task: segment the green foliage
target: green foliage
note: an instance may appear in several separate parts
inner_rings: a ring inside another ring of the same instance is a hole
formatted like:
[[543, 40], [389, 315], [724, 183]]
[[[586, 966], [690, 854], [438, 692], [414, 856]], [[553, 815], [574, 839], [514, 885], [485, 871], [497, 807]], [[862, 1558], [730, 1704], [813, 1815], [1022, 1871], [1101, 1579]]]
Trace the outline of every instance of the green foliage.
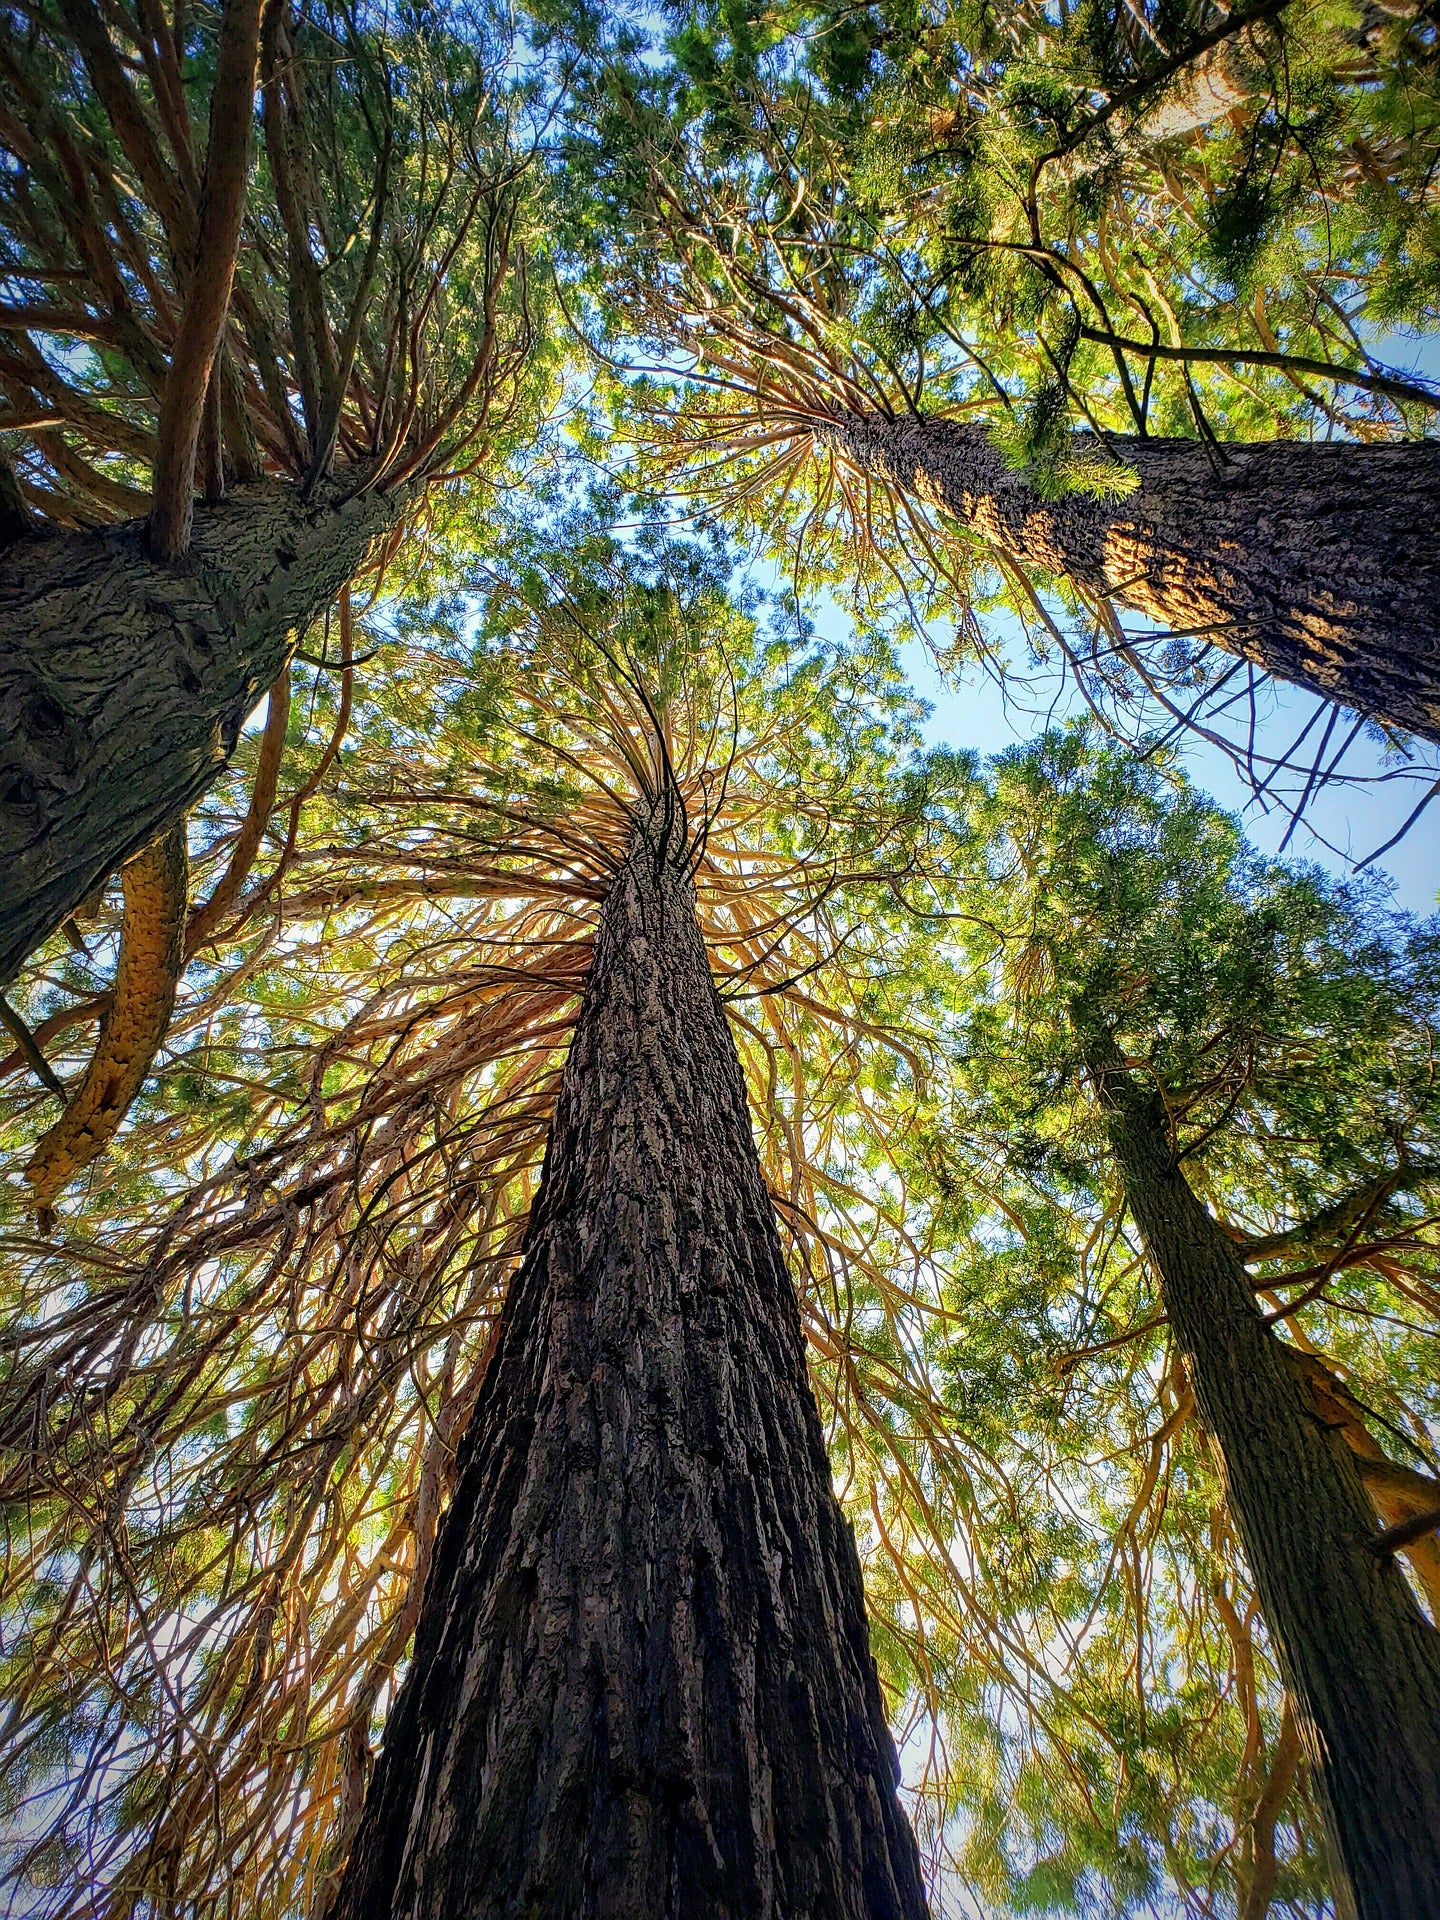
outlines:
[[[890, 919], [866, 926], [863, 905], [891, 869], [905, 870], [925, 800], [905, 771], [913, 706], [885, 646], [841, 652], [728, 597], [724, 551], [645, 527], [623, 544], [586, 512], [565, 508], [540, 532], [525, 513], [494, 527], [450, 605], [372, 608], [351, 639], [379, 668], [336, 689], [334, 632], [305, 648], [330, 666], [299, 673], [282, 791], [303, 796], [297, 831], [285, 804], [246, 903], [192, 967], [158, 1071], [104, 1164], [64, 1198], [58, 1239], [36, 1239], [17, 1185], [5, 1186], [0, 1280], [12, 1339], [0, 1377], [0, 1497], [9, 1556], [1, 1598], [14, 1738], [0, 1770], [16, 1808], [2, 1865], [26, 1911], [74, 1913], [86, 1887], [280, 1914], [323, 1908], [353, 1739], [378, 1736], [490, 1327], [519, 1248], [600, 897], [628, 842], [633, 811], [674, 779], [716, 963], [760, 1087], [794, 1056], [820, 1124], [869, 1053], [879, 1082], [898, 1039], [870, 1023], [847, 963], [884, 943]], [[810, 1197], [805, 1127], [774, 1109], [765, 1147], [801, 1260], [829, 1259]], [[22, 1006], [42, 1032], [104, 976], [115, 925], [106, 904], [88, 957], [50, 955]], [[197, 887], [213, 885], [244, 804], [253, 740], [196, 825]], [[49, 1114], [20, 1078], [3, 1121], [16, 1164]], [[84, 1018], [46, 1037], [67, 1076], [94, 1032]], [[211, 1793], [211, 1752], [224, 1746], [225, 1782]]]
[[[337, 5], [270, 6], [262, 38], [253, 156], [220, 375], [213, 461], [227, 481], [317, 477], [334, 463], [366, 465], [368, 477], [445, 479], [477, 464], [472, 444], [483, 432], [495, 462], [533, 431], [548, 394], [543, 283], [523, 271], [545, 248], [532, 138], [554, 97], [547, 75], [517, 63], [514, 23], [479, 0], [399, 9], [387, 15]], [[175, 17], [145, 6], [100, 10], [36, 5], [0, 46], [5, 109], [0, 125], [0, 257], [11, 293], [0, 378], [20, 494], [30, 514], [71, 528], [143, 515], [201, 211], [205, 143], [221, 9], [203, 3]]]
[[1095, 438], [1079, 439], [1068, 429], [1069, 373], [1080, 338], [1080, 318], [1074, 306], [1067, 309], [1058, 345], [1045, 347], [1053, 368], [1053, 377], [1035, 389], [1018, 417], [1012, 413], [992, 430], [992, 437], [1013, 470], [1023, 472], [1042, 499], [1055, 500], [1077, 491], [1095, 498], [1122, 497], [1139, 487], [1138, 474], [1113, 456]]
[[[1132, 1067], [1160, 1084], [1191, 1183], [1253, 1257], [1255, 1283], [1303, 1354], [1324, 1356], [1400, 1464], [1433, 1475], [1436, 1397], [1420, 1380], [1433, 1344], [1437, 1101], [1430, 1065], [1438, 1015], [1435, 931], [1388, 914], [1381, 894], [1256, 859], [1229, 820], [1182, 783], [1069, 732], [1004, 756], [969, 791], [954, 825], [955, 934], [970, 992], [953, 1023], [953, 1063], [898, 1153], [956, 1272], [952, 1321], [927, 1336], [955, 1423], [972, 1449], [1002, 1465], [982, 1549], [1012, 1626], [1010, 1679], [975, 1697], [936, 1687], [938, 1720], [961, 1763], [950, 1774], [962, 1872], [1015, 1911], [1149, 1912], [1160, 1887], [1211, 1885], [1222, 1855], [1244, 1889], [1253, 1808], [1277, 1734], [1278, 1686], [1148, 1269], [1133, 1234], [1083, 1067], [1077, 1007], [1113, 1026]], [[1325, 1886], [1303, 1779], [1280, 1850], [1278, 1892], [1306, 1910]], [[909, 1638], [908, 1686], [923, 1697], [931, 1649]], [[1017, 1648], [1044, 1649], [1041, 1679], [1023, 1670]], [[997, 1763], [1006, 1782], [1000, 1817], [988, 1782]], [[1240, 1761], [1246, 1718], [1259, 1745]]]
[[[1440, 935], [1389, 914], [1380, 895], [1266, 861], [1159, 757], [1141, 765], [1072, 730], [982, 767], [969, 755], [921, 751], [914, 703], [881, 631], [822, 645], [786, 601], [736, 591], [722, 540], [676, 541], [655, 515], [628, 529], [560, 483], [482, 522], [446, 593], [374, 606], [351, 637], [377, 664], [354, 681], [347, 733], [314, 787], [342, 714], [334, 635], [311, 635], [297, 673], [282, 792], [307, 792], [292, 835], [284, 803], [245, 907], [190, 969], [161, 1067], [106, 1161], [64, 1200], [60, 1238], [38, 1241], [7, 1188], [2, 1277], [15, 1346], [0, 1392], [8, 1552], [6, 1690], [20, 1733], [0, 1783], [37, 1850], [8, 1856], [33, 1911], [73, 1913], [76, 1859], [140, 1899], [162, 1869], [201, 1906], [220, 1882], [278, 1915], [323, 1905], [353, 1738], [378, 1739], [476, 1366], [519, 1244], [597, 901], [637, 805], [671, 764], [697, 846], [700, 910], [751, 1091], [758, 1139], [793, 1263], [836, 1480], [862, 1540], [877, 1656], [902, 1736], [908, 1788], [939, 1889], [956, 1880], [1011, 1913], [1186, 1911], [1237, 1912], [1259, 1848], [1253, 1813], [1281, 1745], [1281, 1689], [1213, 1470], [1083, 1075], [1073, 1011], [1098, 1006], [1134, 1065], [1162, 1085], [1196, 1190], [1252, 1252], [1256, 1283], [1305, 1353], [1321, 1353], [1392, 1460], [1432, 1471], [1438, 1103], [1430, 1072], [1440, 987]], [[1326, 1910], [1313, 1797], [1302, 1767], [1273, 1837], [1279, 1897], [1300, 1914]], [[56, 943], [21, 1003], [37, 1026], [86, 1003], [108, 970], [114, 902], [100, 907], [88, 958]], [[255, 756], [255, 736], [194, 826], [198, 889], [225, 860]], [[18, 1157], [47, 1117], [39, 1091], [11, 1073], [5, 1128]], [[231, 1756], [216, 1826], [204, 1750], [184, 1729], [203, 1722]], [[84, 1021], [48, 1039], [66, 1075], [88, 1046]], [[115, 1753], [92, 1797], [64, 1798], [99, 1749]]]
[[[695, 849], [698, 899], [797, 1283], [837, 1483], [862, 1543], [876, 1648], [934, 1881], [1015, 1913], [1236, 1915], [1269, 1848], [1279, 1912], [1328, 1912], [1313, 1787], [1302, 1763], [1269, 1835], [1255, 1816], [1285, 1746], [1281, 1680], [1085, 1076], [1077, 1020], [1101, 1018], [1163, 1094], [1192, 1185], [1235, 1240], [1295, 1354], [1340, 1385], [1383, 1465], [1435, 1474], [1440, 930], [1390, 913], [1381, 891], [1258, 858], [1152, 741], [1142, 760], [1071, 729], [996, 760], [924, 751], [897, 649], [938, 605], [974, 650], [966, 608], [1024, 591], [912, 502], [863, 495], [839, 461], [812, 458], [833, 407], [917, 408], [979, 422], [1046, 499], [1131, 487], [1118, 436], [1144, 431], [1232, 438], [1410, 431], [1419, 408], [1270, 368], [1162, 364], [1095, 335], [1300, 353], [1355, 372], [1365, 324], [1430, 321], [1439, 289], [1433, 22], [1322, 0], [1230, 23], [1190, 0], [1054, 7], [688, 3], [656, 15], [545, 0], [505, 77], [506, 133], [539, 127], [504, 295], [525, 359], [485, 427], [484, 466], [436, 492], [372, 601], [306, 637], [295, 664], [279, 801], [236, 909], [191, 959], [166, 1049], [113, 1149], [64, 1199], [56, 1238], [36, 1234], [18, 1177], [0, 1187], [0, 1496], [5, 1892], [34, 1914], [81, 1914], [98, 1884], [116, 1913], [320, 1914], [408, 1639], [458, 1441], [533, 1194], [598, 902], [637, 808], [675, 776]], [[419, 237], [444, 135], [479, 109], [464, 17], [405, 10], [349, 42], [311, 123], [333, 140], [326, 299], [352, 294], [377, 157], [359, 54], [393, 62], [398, 246], [387, 327], [456, 227]], [[116, 960], [114, 887], [14, 993], [66, 1080], [83, 1069]], [[190, 823], [197, 901], [217, 884], [250, 803], [256, 732]], [[428, 311], [437, 356], [461, 366], [483, 336], [484, 246], [472, 235]], [[54, 1110], [16, 1052], [0, 1064], [0, 1139], [17, 1170]], [[784, 594], [746, 592], [697, 498], [787, 563]], [[244, 283], [266, 295], [281, 242], [262, 154]], [[135, 366], [103, 345], [74, 377], [128, 419]], [[864, 616], [843, 646], [816, 635], [806, 590], [845, 584]], [[587, 351], [542, 297], [549, 266]], [[324, 66], [321, 16], [305, 14], [306, 57]]]
[[[981, 423], [1043, 498], [1122, 496], [1134, 487], [1120, 435], [1237, 440], [1346, 435], [1371, 439], [1427, 430], [1435, 415], [1422, 385], [1375, 392], [1346, 380], [1378, 373], [1365, 343], [1381, 325], [1432, 325], [1434, 112], [1432, 24], [1320, 0], [1215, 12], [1184, 0], [1053, 9], [797, 5], [748, 9], [698, 0], [613, 32], [548, 16], [577, 66], [563, 141], [561, 253], [568, 300], [582, 330], [606, 355], [595, 392], [600, 433], [626, 442], [642, 475], [705, 497], [804, 585], [848, 585], [871, 614], [893, 620], [1003, 602], [1028, 620], [1035, 587], [1089, 605], [1090, 589], [1017, 578], [978, 542], [962, 542], [924, 502], [854, 470], [825, 428], [838, 413], [924, 414]], [[1186, 709], [1194, 699], [1144, 637], [1136, 642], [1153, 681]], [[960, 653], [991, 644], [972, 623]], [[1146, 696], [1136, 683], [1123, 697], [1137, 714]]]

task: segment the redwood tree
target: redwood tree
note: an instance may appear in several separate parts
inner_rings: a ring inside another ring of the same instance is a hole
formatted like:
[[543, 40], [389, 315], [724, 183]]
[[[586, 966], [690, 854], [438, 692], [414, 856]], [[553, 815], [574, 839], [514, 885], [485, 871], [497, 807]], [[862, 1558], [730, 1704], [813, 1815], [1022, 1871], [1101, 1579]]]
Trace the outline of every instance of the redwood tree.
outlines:
[[[1420, 1242], [1433, 1210], [1433, 930], [1386, 919], [1374, 901], [1248, 856], [1232, 825], [1191, 792], [1168, 796], [1154, 771], [1095, 750], [1078, 729], [1001, 757], [990, 794], [975, 797], [964, 894], [1014, 1011], [975, 1017], [966, 1044], [991, 1126], [1009, 1130], [1015, 1159], [1090, 1195], [1114, 1181], [1120, 1215], [1132, 1219], [1156, 1289], [1117, 1335], [1066, 1358], [1067, 1369], [1168, 1327], [1183, 1389], [1169, 1432], [1195, 1410], [1293, 1705], [1302, 1750], [1331, 1836], [1336, 1878], [1365, 1920], [1429, 1912], [1440, 1898], [1440, 1636], [1395, 1556], [1404, 1549], [1433, 1607], [1440, 1491], [1423, 1438], [1414, 1452], [1430, 1473], [1388, 1459], [1367, 1428], [1363, 1386], [1348, 1392], [1333, 1361], [1329, 1325], [1352, 1310], [1339, 1278]], [[1285, 1194], [1290, 1230], [1258, 1235], [1240, 1223], [1266, 1185]], [[1313, 1180], [1326, 1199], [1295, 1204]]]
[[[321, 680], [319, 725], [251, 737], [191, 841], [195, 869], [221, 900], [271, 795], [290, 792], [296, 846], [266, 837], [237, 911], [223, 912], [176, 999], [168, 1048], [96, 1177], [60, 1197], [55, 1237], [37, 1237], [7, 1183], [6, 1317], [17, 1337], [0, 1355], [0, 1520], [10, 1544], [0, 1601], [27, 1611], [3, 1687], [0, 1782], [32, 1829], [0, 1836], [0, 1886], [59, 1915], [162, 1901], [320, 1915], [331, 1907], [418, 1622], [441, 1519], [480, 1444], [460, 1450], [485, 1379], [482, 1425], [529, 1413], [501, 1395], [551, 1378], [521, 1338], [566, 1246], [556, 1213], [517, 1293], [502, 1358], [486, 1366], [521, 1250], [602, 912], [609, 1012], [587, 1026], [587, 1058], [615, 1024], [615, 997], [650, 980], [689, 1052], [663, 1028], [627, 1083], [613, 1080], [615, 1049], [649, 1045], [647, 1000], [578, 1090], [550, 1161], [579, 1124], [612, 1128], [613, 1168], [635, 1178], [656, 1158], [656, 1220], [677, 1225], [633, 1283], [674, 1300], [669, 1319], [635, 1305], [637, 1365], [686, 1332], [673, 1408], [634, 1388], [645, 1470], [583, 1483], [636, 1509], [630, 1598], [644, 1593], [643, 1500], [656, 1497], [650, 1540], [736, 1548], [717, 1573], [737, 1637], [697, 1647], [694, 1672], [752, 1660], [758, 1694], [706, 1693], [702, 1791], [714, 1822], [747, 1809], [722, 1869], [743, 1885], [751, 1797], [772, 1796], [779, 1875], [873, 1870], [913, 1915], [914, 1855], [893, 1808], [893, 1765], [860, 1614], [854, 1545], [837, 1517], [803, 1367], [802, 1323], [825, 1422], [885, 1420], [830, 1370], [854, 1349], [832, 1296], [858, 1262], [888, 1284], [874, 1223], [829, 1204], [828, 1167], [855, 1147], [833, 1104], [862, 1072], [882, 1085], [917, 1057], [901, 1023], [871, 1019], [862, 954], [905, 942], [886, 884], [923, 854], [926, 780], [906, 778], [908, 702], [888, 660], [756, 628], [726, 597], [706, 555], [592, 542], [572, 523], [540, 551], [517, 518], [476, 573], [481, 623], [356, 624], [353, 648], [384, 660], [357, 699], [342, 778], [327, 784], [345, 700]], [[73, 1034], [96, 1000], [41, 985], [20, 1002], [67, 1081], [83, 1058]], [[661, 871], [632, 870], [633, 820], [668, 770], [680, 798]], [[621, 1154], [624, 1120], [667, 1062], [689, 1103], [650, 1114], [675, 1134]], [[628, 897], [615, 875], [669, 903], [649, 960], [612, 936]], [[19, 1063], [0, 1113], [22, 1155], [50, 1115]], [[918, 1711], [910, 1672], [882, 1626], [886, 1703], [909, 1719]], [[703, 1567], [673, 1626], [718, 1631]], [[575, 1171], [575, 1210], [606, 1218], [594, 1158]], [[769, 1558], [750, 1565], [733, 1537], [747, 1518], [766, 1525]], [[683, 1509], [654, 1459], [719, 1505]], [[618, 1250], [602, 1303], [612, 1319], [627, 1311]], [[737, 1046], [751, 1095], [763, 1180], [740, 1103]], [[703, 1291], [679, 1265], [684, 1248], [710, 1262]], [[59, 961], [67, 983], [95, 977], [73, 950]], [[800, 1758], [821, 1768], [797, 1811]], [[43, 1572], [61, 1561], [80, 1570], [73, 1590]], [[566, 1461], [582, 1493], [583, 1435]], [[733, 1399], [700, 1406], [701, 1378]], [[609, 1347], [617, 1393], [632, 1376]]]
[[1394, 1559], [1394, 1548], [1382, 1549], [1358, 1464], [1313, 1403], [1256, 1303], [1240, 1253], [1191, 1190], [1179, 1162], [1160, 1094], [1133, 1081], [1112, 1037], [1082, 1004], [1074, 1016], [1130, 1208], [1160, 1282], [1161, 1297], [1194, 1385], [1199, 1414], [1210, 1432], [1225, 1491], [1299, 1715], [1301, 1742], [1316, 1772], [1340, 1870], [1361, 1920], [1394, 1920], [1435, 1909], [1440, 1899], [1440, 1633], [1422, 1613]]
[[926, 1911], [915, 1844], [894, 1797], [898, 1771], [869, 1646], [856, 1545], [836, 1502], [806, 1368], [799, 1313], [753, 1141], [743, 1078], [695, 918], [684, 810], [668, 785], [643, 812], [606, 897], [523, 1256], [494, 1341], [420, 1613], [413, 1664], [394, 1708], [334, 1920], [546, 1915], [799, 1916], [918, 1920]]
[[[397, 538], [427, 485], [476, 464], [517, 404], [528, 339], [520, 259], [523, 163], [492, 85], [506, 42], [476, 15], [385, 27], [354, 11], [236, 0], [180, 11], [55, 0], [0, 37], [0, 224], [7, 280], [24, 294], [5, 305], [0, 347], [1, 426], [16, 437], [0, 460], [0, 620], [7, 642], [0, 668], [0, 852], [7, 878], [0, 918], [0, 982], [110, 874], [186, 810], [224, 766], [243, 720], [341, 586]], [[262, 128], [252, 178], [252, 124]]]
[[[938, 581], [937, 615], [998, 574], [1026, 613], [1045, 590], [1094, 617], [1090, 656], [1054, 623], [1049, 637], [1105, 698], [1157, 696], [1184, 725], [1208, 686], [1257, 668], [1430, 742], [1440, 740], [1440, 579], [1426, 528], [1440, 496], [1434, 389], [1373, 359], [1362, 326], [1433, 324], [1436, 255], [1424, 210], [1437, 138], [1432, 112], [1398, 105], [1432, 96], [1430, 43], [1417, 21], [1355, 30], [1305, 8], [1099, 5], [1056, 18], [1021, 8], [796, 5], [779, 13], [695, 0], [657, 58], [602, 33], [587, 8], [571, 9], [595, 77], [571, 143], [577, 290], [589, 286], [594, 328], [655, 343], [663, 362], [643, 381], [629, 346], [631, 416], [663, 466], [747, 514], [766, 537], [829, 569]], [[1124, 625], [1131, 612], [1170, 630], [1174, 647]], [[826, 551], [826, 525], [845, 527], [849, 553]]]
[[[1138, 479], [1136, 490], [1111, 498], [1075, 494], [1047, 498], [1022, 471], [1017, 473], [983, 427], [937, 418], [841, 412], [795, 425], [880, 485], [905, 490], [1040, 578], [1064, 580], [1093, 600], [1136, 610], [1181, 635], [1203, 638], [1271, 674], [1433, 741], [1440, 741], [1440, 560], [1424, 530], [1440, 509], [1440, 442], [1371, 445], [1287, 440], [1228, 446], [1222, 465], [1200, 440], [1113, 435], [1087, 442], [1097, 463], [1107, 456]], [[1076, 435], [1076, 455], [1083, 458], [1087, 439]]]

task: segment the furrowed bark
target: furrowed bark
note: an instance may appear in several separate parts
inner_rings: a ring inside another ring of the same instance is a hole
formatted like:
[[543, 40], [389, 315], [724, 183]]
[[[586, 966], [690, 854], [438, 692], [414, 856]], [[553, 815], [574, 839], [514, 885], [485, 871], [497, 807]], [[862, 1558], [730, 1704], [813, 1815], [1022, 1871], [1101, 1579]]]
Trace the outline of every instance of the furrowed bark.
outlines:
[[1160, 1282], [1166, 1311], [1188, 1364], [1198, 1405], [1299, 1721], [1301, 1738], [1325, 1803], [1338, 1869], [1347, 1876], [1359, 1920], [1409, 1920], [1440, 1911], [1440, 1635], [1427, 1621], [1394, 1562], [1374, 1552], [1375, 1521], [1354, 1457], [1310, 1405], [1280, 1343], [1263, 1322], [1238, 1251], [1192, 1192], [1172, 1154], [1163, 1104], [1129, 1075], [1114, 1041], [1080, 1014], [1077, 1020], [1129, 1204]]
[[188, 866], [185, 825], [180, 821], [127, 863], [122, 871], [123, 907], [118, 965], [111, 1003], [102, 1021], [99, 1042], [83, 1078], [59, 1121], [40, 1139], [26, 1168], [38, 1220], [48, 1227], [57, 1195], [109, 1144], [140, 1089], [167, 1030], [184, 961]]
[[316, 618], [363, 565], [374, 541], [393, 530], [408, 498], [405, 490], [356, 496], [353, 477], [324, 484], [307, 502], [287, 482], [266, 482], [235, 490], [221, 507], [197, 509], [189, 554], [183, 564], [166, 567], [149, 557], [144, 522], [20, 543], [0, 560], [0, 872], [0, 984], [115, 869], [188, 809], [222, 771], [246, 716], [289, 658], [293, 636]]
[[1124, 498], [1096, 500], [1076, 493], [1048, 502], [993, 448], [983, 427], [926, 418], [890, 419], [877, 415], [838, 415], [815, 434], [857, 468], [926, 500], [1016, 562], [1147, 615], [1177, 632], [1201, 636], [1272, 674], [1428, 739], [1440, 742], [1440, 554], [1433, 531], [1440, 514], [1440, 441], [1391, 444], [1277, 442], [1224, 445], [1218, 474], [1200, 441], [1109, 437], [1116, 457], [1139, 473], [1140, 489]]
[[604, 906], [586, 995], [566, 1067], [528, 1240], [466, 1438], [422, 1608], [412, 1667], [396, 1705], [331, 1920], [638, 1920], [919, 1920], [925, 1911], [916, 1847], [895, 1799], [895, 1758], [868, 1643], [857, 1550], [832, 1491], [820, 1424], [807, 1381], [799, 1313], [753, 1142], [741, 1071], [699, 934], [684, 869], [642, 828]]
[[[1337, 1375], [1319, 1357], [1286, 1347], [1282, 1350], [1302, 1386], [1302, 1394], [1314, 1415], [1330, 1433], [1333, 1443], [1348, 1449], [1383, 1529], [1412, 1519], [1440, 1505], [1440, 1481], [1390, 1459], [1367, 1426], [1364, 1407], [1349, 1392]], [[1428, 1534], [1413, 1541], [1403, 1549], [1429, 1604], [1432, 1617], [1440, 1622], [1440, 1541]]]

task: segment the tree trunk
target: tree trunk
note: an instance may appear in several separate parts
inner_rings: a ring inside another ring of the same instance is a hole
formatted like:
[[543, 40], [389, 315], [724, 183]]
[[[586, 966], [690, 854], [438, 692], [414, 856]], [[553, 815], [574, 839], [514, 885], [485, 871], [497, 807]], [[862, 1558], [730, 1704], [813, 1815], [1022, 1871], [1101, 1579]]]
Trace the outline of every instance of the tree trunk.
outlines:
[[752, 1139], [742, 1075], [696, 924], [684, 865], [642, 826], [606, 901], [525, 1248], [466, 1441], [422, 1608], [412, 1668], [394, 1708], [332, 1920], [682, 1920], [920, 1920], [926, 1911], [915, 1844], [895, 1797], [896, 1761], [869, 1649], [857, 1549], [832, 1491], [819, 1419], [808, 1385], [799, 1312]]
[[1049, 502], [1003, 460], [983, 427], [927, 418], [890, 419], [877, 415], [840, 415], [820, 436], [857, 467], [931, 502], [1012, 560], [1148, 615], [1174, 631], [1205, 637], [1276, 676], [1434, 741], [1440, 741], [1440, 552], [1433, 533], [1440, 516], [1440, 441], [1387, 444], [1276, 442], [1224, 446], [1218, 475], [1200, 441], [1110, 437], [1116, 456], [1139, 472], [1140, 488], [1128, 497], [1096, 500], [1077, 493]]
[[1163, 1103], [1131, 1078], [1111, 1037], [1081, 1022], [1088, 1057], [1129, 1204], [1160, 1282], [1168, 1318], [1190, 1368], [1195, 1395], [1286, 1680], [1299, 1712], [1302, 1740], [1322, 1788], [1339, 1868], [1347, 1875], [1360, 1920], [1413, 1920], [1440, 1913], [1440, 1633], [1426, 1621], [1394, 1561], [1373, 1552], [1374, 1516], [1352, 1456], [1307, 1406], [1295, 1371], [1262, 1319], [1239, 1253], [1194, 1195], [1173, 1159]]
[[0, 556], [0, 812], [0, 987], [12, 979], [22, 960], [109, 874], [183, 812], [211, 785], [233, 751], [243, 720], [286, 660], [295, 634], [317, 617], [362, 564], [374, 539], [392, 529], [405, 501], [402, 494], [349, 496], [338, 482], [306, 501], [287, 483], [272, 480], [237, 489], [221, 506], [196, 509], [192, 544], [185, 559], [168, 567], [148, 557], [144, 523], [24, 540]]

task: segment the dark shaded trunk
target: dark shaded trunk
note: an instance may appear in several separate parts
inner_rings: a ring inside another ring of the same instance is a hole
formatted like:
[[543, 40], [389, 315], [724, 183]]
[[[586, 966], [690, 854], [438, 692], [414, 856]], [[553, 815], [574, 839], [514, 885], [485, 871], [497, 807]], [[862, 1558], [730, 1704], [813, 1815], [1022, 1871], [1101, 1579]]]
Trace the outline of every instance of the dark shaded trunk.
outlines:
[[895, 1797], [895, 1756], [870, 1655], [857, 1550], [835, 1499], [807, 1371], [798, 1308], [757, 1159], [739, 1064], [694, 918], [689, 880], [640, 830], [604, 907], [585, 1000], [566, 1066], [530, 1233], [465, 1445], [421, 1613], [412, 1668], [392, 1715], [332, 1920], [599, 1920], [920, 1920], [925, 1911], [916, 1848]]
[[1440, 516], [1440, 441], [1373, 445], [1284, 441], [1225, 446], [1218, 472], [1199, 441], [1111, 437], [1113, 450], [1140, 475], [1139, 489], [1127, 497], [1097, 501], [1079, 493], [1048, 502], [992, 446], [985, 428], [940, 420], [844, 415], [818, 433], [855, 465], [929, 501], [1019, 564], [1142, 612], [1178, 632], [1197, 634], [1283, 679], [1440, 742], [1440, 548], [1433, 533]]
[[149, 842], [210, 786], [232, 753], [244, 718], [277, 676], [297, 633], [320, 614], [363, 563], [373, 541], [394, 527], [404, 496], [349, 496], [338, 482], [307, 501], [288, 483], [271, 481], [236, 489], [221, 506], [197, 508], [190, 551], [174, 565], [158, 564], [147, 552], [144, 522], [22, 541], [0, 556], [0, 983], [121, 863]]
[[1238, 1252], [1193, 1193], [1173, 1158], [1159, 1094], [1134, 1082], [1110, 1036], [1092, 1027], [1085, 1035], [1087, 1054], [1131, 1210], [1160, 1280], [1167, 1315], [1190, 1369], [1193, 1388], [1282, 1669], [1298, 1709], [1302, 1739], [1323, 1794], [1334, 1843], [1362, 1920], [1409, 1920], [1440, 1913], [1440, 1633], [1427, 1622], [1394, 1560], [1374, 1553], [1375, 1520], [1352, 1455], [1307, 1402], [1277, 1338], [1265, 1325]]

